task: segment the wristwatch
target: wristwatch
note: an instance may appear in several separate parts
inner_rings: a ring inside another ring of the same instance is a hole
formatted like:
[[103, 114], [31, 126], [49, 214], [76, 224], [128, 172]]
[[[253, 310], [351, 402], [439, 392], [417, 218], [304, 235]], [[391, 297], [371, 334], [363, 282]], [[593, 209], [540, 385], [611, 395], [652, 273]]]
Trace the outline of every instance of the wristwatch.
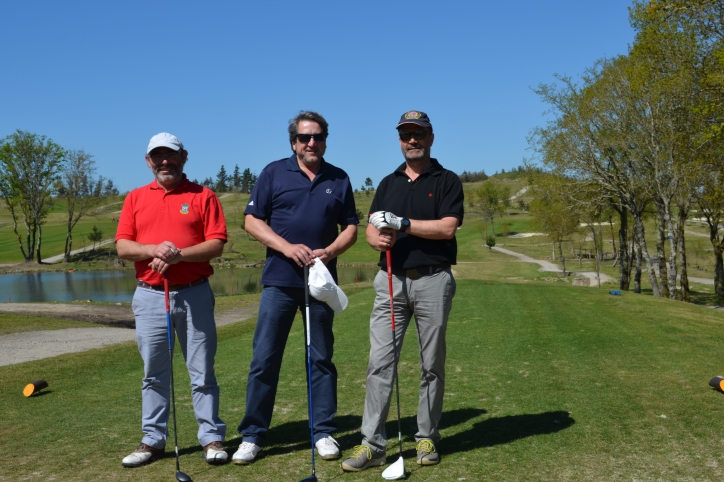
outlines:
[[410, 220], [407, 218], [401, 218], [401, 224], [400, 231], [405, 232], [409, 229], [410, 225]]

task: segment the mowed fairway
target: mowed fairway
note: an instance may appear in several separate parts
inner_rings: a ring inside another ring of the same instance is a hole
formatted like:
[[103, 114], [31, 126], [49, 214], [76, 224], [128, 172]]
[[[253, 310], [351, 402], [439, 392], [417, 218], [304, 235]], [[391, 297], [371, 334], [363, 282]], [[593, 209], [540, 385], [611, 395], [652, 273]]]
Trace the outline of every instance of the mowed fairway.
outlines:
[[[418, 371], [415, 332], [410, 330], [404, 344], [400, 373], [405, 461], [411, 480], [466, 481], [694, 481], [721, 480], [724, 449], [724, 396], [706, 385], [711, 376], [724, 373], [724, 320], [721, 311], [638, 295], [609, 296], [608, 291], [556, 284], [460, 280], [448, 331], [447, 381], [439, 466], [419, 468], [413, 458]], [[123, 469], [119, 461], [140, 442], [140, 393], [142, 366], [134, 343], [0, 369], [0, 480], [174, 480], [173, 438], [169, 439], [167, 457], [140, 469]], [[295, 323], [287, 348], [268, 446], [253, 465], [210, 467], [201, 460], [187, 379], [179, 351], [175, 359], [181, 469], [196, 480], [297, 481], [311, 473], [306, 407], [305, 354], [301, 323]], [[374, 294], [371, 288], [350, 289], [350, 307], [335, 320], [336, 344], [335, 360], [339, 371], [339, 430], [337, 437], [346, 452], [359, 441], [368, 348], [368, 316]], [[244, 412], [244, 395], [254, 324], [253, 320], [219, 328], [218, 378], [222, 390], [221, 415], [229, 427], [226, 446], [231, 455], [240, 442], [235, 430]], [[343, 474], [338, 462], [316, 461], [319, 480], [381, 480], [381, 467], [354, 474]], [[45, 395], [25, 399], [21, 393], [24, 385], [41, 377], [51, 384]], [[398, 459], [394, 401], [388, 428], [388, 461]]]

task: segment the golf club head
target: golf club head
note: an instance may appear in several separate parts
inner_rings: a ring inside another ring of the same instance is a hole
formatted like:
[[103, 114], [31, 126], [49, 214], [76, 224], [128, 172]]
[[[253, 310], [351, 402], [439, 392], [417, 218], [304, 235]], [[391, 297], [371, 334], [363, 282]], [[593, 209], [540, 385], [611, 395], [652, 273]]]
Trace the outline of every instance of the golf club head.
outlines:
[[181, 471], [177, 471], [176, 474], [176, 480], [179, 482], [193, 482], [191, 478], [185, 473]]
[[301, 480], [300, 482], [318, 482], [317, 476], [313, 474]]
[[382, 474], [382, 477], [387, 480], [400, 480], [406, 478], [405, 468], [403, 459], [401, 456], [398, 460], [385, 469]]

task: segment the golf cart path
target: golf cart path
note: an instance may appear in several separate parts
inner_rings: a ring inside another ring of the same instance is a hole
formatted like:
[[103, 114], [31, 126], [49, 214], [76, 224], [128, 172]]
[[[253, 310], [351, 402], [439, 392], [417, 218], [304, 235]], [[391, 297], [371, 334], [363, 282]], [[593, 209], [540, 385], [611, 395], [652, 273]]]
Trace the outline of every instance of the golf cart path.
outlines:
[[[561, 271], [555, 263], [543, 260], [537, 260], [529, 256], [502, 248], [496, 247], [492, 247], [493, 250], [516, 257], [522, 261], [536, 263], [541, 266], [540, 270], [546, 272], [556, 272], [560, 273]], [[596, 272], [589, 272], [569, 271], [576, 275], [585, 277], [591, 280], [591, 287], [597, 286], [592, 283], [596, 281]], [[714, 279], [693, 277], [689, 276], [688, 280], [695, 282], [708, 285], [714, 285]], [[607, 282], [617, 283], [616, 279], [604, 273], [601, 273], [601, 282]]]
[[[555, 263], [543, 260], [537, 260], [526, 255], [495, 246], [490, 249], [512, 256], [513, 256], [525, 262], [537, 263], [541, 266], [540, 271], [549, 272], [555, 272], [560, 273], [561, 271]], [[597, 272], [589, 272], [569, 271], [578, 276], [586, 277], [592, 281], [590, 285], [591, 287], [595, 287], [594, 282], [597, 281]], [[616, 279], [604, 273], [600, 273], [601, 277], [601, 282], [611, 282], [615, 283]]]
[[[86, 328], [75, 328], [14, 333], [0, 337], [0, 366], [8, 365], [47, 358], [69, 353], [74, 353], [136, 340], [136, 329], [100, 326]], [[96, 320], [106, 324], [126, 325], [128, 319], [133, 323], [133, 314], [130, 307], [89, 306], [56, 304], [1, 303], [0, 312], [11, 312], [32, 315], [42, 315], [88, 321]], [[216, 325], [220, 326], [245, 320], [256, 316], [258, 312], [258, 303], [236, 309], [217, 313], [215, 317]]]
[[[109, 244], [114, 242], [114, 238], [110, 238], [102, 241], [93, 245], [85, 247], [80, 249], [72, 250], [70, 254], [72, 255], [87, 251], [91, 251], [91, 250], [101, 246]], [[50, 264], [58, 262], [64, 259], [64, 254], [58, 255], [43, 259], [42, 262]]]

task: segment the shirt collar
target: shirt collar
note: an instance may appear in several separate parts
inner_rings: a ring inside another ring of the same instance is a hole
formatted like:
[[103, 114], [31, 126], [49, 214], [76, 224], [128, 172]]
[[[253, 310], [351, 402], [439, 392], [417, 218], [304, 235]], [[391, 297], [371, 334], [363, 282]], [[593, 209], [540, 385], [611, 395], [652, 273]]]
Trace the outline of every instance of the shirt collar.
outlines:
[[[437, 176], [443, 171], [443, 167], [439, 163], [436, 158], [430, 158], [431, 163], [427, 170], [420, 175], [433, 175]], [[406, 167], [406, 163], [404, 161], [394, 172], [404, 175]]]
[[[180, 183], [167, 192], [171, 192], [183, 190], [189, 183], [189, 182], [185, 173], [182, 174], [183, 177]], [[165, 191], [163, 187], [161, 187], [157, 182], [155, 178], [148, 186], [151, 190], [161, 190]]]
[[[291, 171], [295, 171], [302, 172], [297, 161], [296, 154], [294, 154], [288, 158], [286, 162], [287, 170]], [[320, 168], [315, 178], [327, 170], [327, 165], [326, 161], [322, 157]]]

